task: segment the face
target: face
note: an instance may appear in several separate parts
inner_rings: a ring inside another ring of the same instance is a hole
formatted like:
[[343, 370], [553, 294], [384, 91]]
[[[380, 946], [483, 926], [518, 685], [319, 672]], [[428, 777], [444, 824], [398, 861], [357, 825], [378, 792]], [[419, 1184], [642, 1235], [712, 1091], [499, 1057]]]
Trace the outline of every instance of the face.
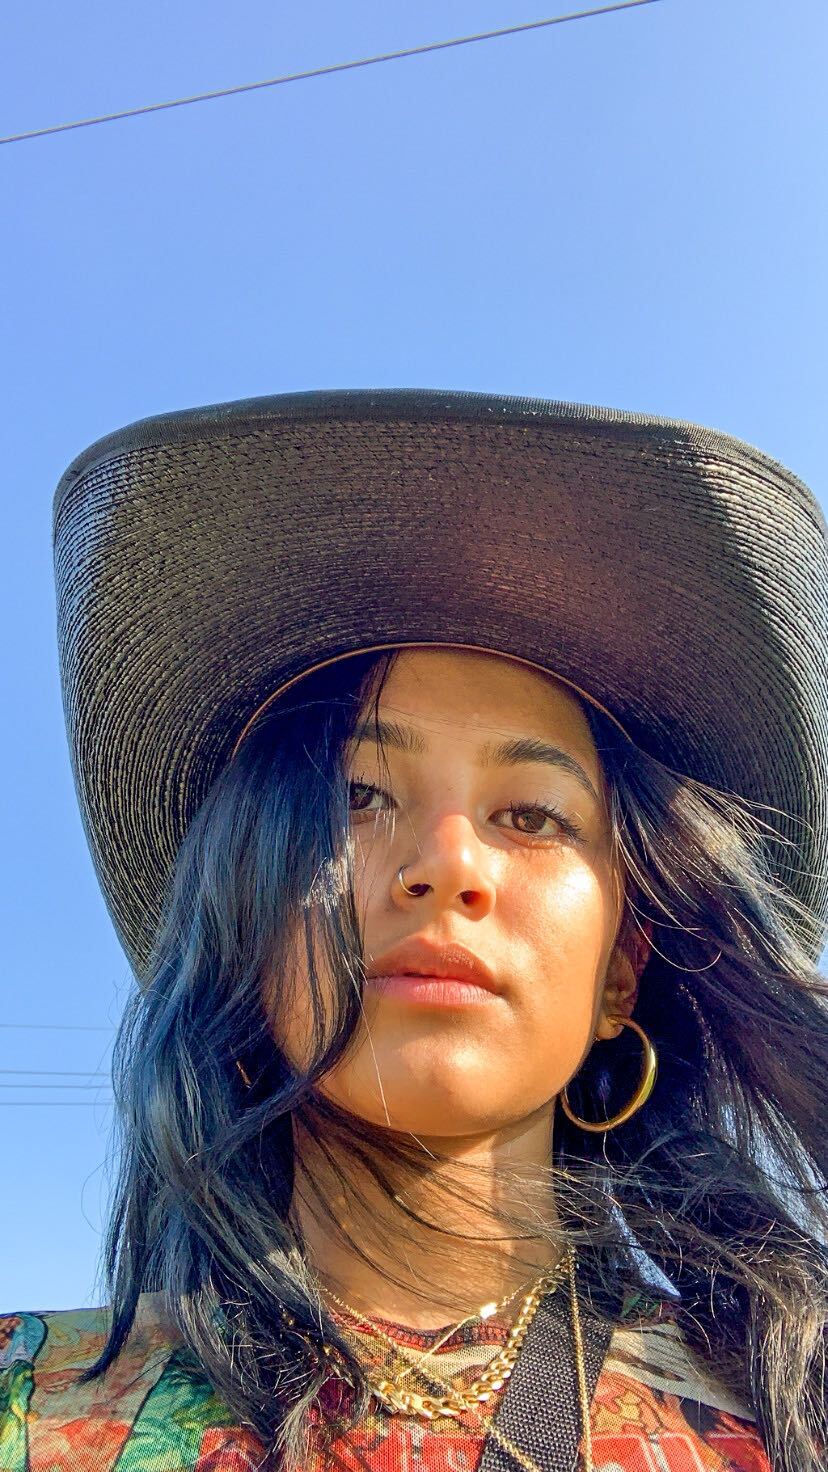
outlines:
[[[560, 683], [504, 657], [448, 649], [402, 651], [392, 668], [379, 702], [384, 762], [368, 709], [348, 756], [357, 905], [363, 925], [366, 969], [363, 1019], [346, 1054], [324, 1081], [322, 1092], [350, 1112], [368, 1121], [424, 1137], [467, 1136], [511, 1126], [549, 1110], [599, 1034], [610, 1039], [621, 1030], [607, 1016], [631, 1010], [636, 975], [617, 945], [624, 886], [612, 859], [604, 777], [588, 724], [578, 700]], [[290, 1058], [304, 1063], [308, 1032], [300, 978], [298, 998], [277, 1032]]]

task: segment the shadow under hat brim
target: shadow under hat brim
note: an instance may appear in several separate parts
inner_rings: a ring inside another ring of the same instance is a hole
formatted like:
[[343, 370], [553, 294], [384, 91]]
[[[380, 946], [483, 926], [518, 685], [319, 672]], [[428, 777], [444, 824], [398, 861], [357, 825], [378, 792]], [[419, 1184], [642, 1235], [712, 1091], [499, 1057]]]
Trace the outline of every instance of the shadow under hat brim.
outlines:
[[738, 439], [692, 424], [582, 405], [436, 390], [344, 391], [281, 395], [145, 419], [93, 445], [68, 468], [54, 495], [54, 538], [61, 679], [72, 762], [83, 821], [107, 906], [137, 977], [143, 976], [175, 857], [190, 822], [255, 711], [272, 692], [323, 660], [381, 645], [450, 644], [502, 651], [553, 672], [609, 710], [638, 744], [672, 768], [759, 805], [791, 846], [773, 853], [778, 873], [814, 917], [807, 945], [818, 954], [828, 911], [827, 529], [811, 491], [785, 468]]

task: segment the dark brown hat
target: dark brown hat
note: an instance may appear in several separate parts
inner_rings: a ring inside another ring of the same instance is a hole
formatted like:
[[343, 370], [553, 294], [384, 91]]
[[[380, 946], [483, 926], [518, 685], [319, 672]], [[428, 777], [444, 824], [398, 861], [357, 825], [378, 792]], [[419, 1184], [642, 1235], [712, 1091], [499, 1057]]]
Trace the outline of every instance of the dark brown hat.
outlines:
[[519, 656], [569, 681], [611, 712], [638, 744], [673, 768], [768, 807], [791, 846], [777, 872], [815, 915], [810, 948], [818, 954], [828, 912], [828, 590], [825, 522], [809, 488], [777, 462], [727, 434], [679, 421], [569, 403], [437, 390], [346, 390], [286, 394], [145, 418], [89, 447], [64, 473], [54, 497], [54, 534], [60, 667], [70, 749], [82, 817], [107, 905], [137, 977], [143, 974], [172, 865], [188, 825], [251, 718], [269, 695], [322, 661], [385, 644], [458, 644]]

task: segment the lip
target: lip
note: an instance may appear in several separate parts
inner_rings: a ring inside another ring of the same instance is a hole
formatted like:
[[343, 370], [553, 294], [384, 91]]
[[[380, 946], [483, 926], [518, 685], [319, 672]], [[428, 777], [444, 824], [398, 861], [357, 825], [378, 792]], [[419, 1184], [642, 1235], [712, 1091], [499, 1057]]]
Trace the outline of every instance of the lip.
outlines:
[[472, 951], [458, 943], [439, 944], [420, 938], [413, 938], [382, 954], [367, 968], [366, 979], [373, 988], [421, 1000], [466, 1001], [482, 1000], [479, 993], [498, 994], [501, 990], [493, 970]]
[[458, 978], [425, 976], [406, 973], [402, 974], [381, 976], [367, 979], [367, 986], [379, 995], [409, 1004], [432, 1008], [459, 1008], [471, 1006], [491, 1005], [496, 1002], [496, 994], [476, 983]]

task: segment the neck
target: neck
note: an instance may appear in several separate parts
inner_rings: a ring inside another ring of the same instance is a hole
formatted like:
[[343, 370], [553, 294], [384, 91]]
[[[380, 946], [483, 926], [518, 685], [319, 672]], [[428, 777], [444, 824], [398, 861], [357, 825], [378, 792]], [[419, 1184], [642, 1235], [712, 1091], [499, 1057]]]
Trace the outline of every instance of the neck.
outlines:
[[311, 1112], [294, 1120], [296, 1173], [291, 1215], [307, 1259], [323, 1287], [362, 1313], [423, 1329], [439, 1327], [517, 1292], [559, 1261], [563, 1246], [554, 1205], [549, 1172], [552, 1112], [546, 1109], [515, 1125], [472, 1137], [423, 1139], [356, 1130]]

